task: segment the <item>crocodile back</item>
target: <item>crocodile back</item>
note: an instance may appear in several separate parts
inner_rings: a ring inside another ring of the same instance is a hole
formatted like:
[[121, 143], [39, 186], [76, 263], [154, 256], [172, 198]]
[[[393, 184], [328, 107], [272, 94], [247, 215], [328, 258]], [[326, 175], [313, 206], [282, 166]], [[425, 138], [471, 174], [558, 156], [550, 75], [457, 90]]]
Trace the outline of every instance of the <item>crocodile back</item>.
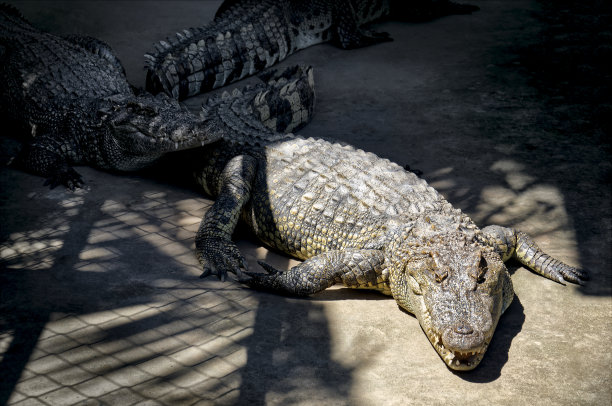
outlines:
[[389, 243], [390, 228], [406, 226], [426, 213], [453, 215], [456, 211], [439, 193], [414, 174], [389, 161], [350, 146], [318, 139], [297, 137], [291, 140], [265, 147], [265, 160], [261, 160], [251, 201], [251, 207], [247, 208], [246, 219], [261, 240], [273, 247], [302, 259], [308, 258], [327, 250], [349, 248], [378, 248]]
[[33, 27], [12, 7], [4, 5], [0, 8], [0, 45], [2, 49], [2, 62], [0, 66], [1, 105], [3, 113], [16, 120], [36, 123], [44, 112], [48, 113], [50, 104], [60, 108], [64, 103], [79, 100], [98, 98], [116, 94], [132, 94], [131, 89], [121, 69], [106, 58], [63, 38], [47, 33], [42, 32]]

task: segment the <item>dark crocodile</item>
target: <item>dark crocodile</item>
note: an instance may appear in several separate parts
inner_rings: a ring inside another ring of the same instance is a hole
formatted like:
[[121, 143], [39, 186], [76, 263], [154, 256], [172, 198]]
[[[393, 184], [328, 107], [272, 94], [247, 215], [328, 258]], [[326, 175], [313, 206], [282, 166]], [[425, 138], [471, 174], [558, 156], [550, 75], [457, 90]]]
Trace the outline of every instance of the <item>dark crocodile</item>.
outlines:
[[11, 133], [26, 144], [17, 160], [22, 168], [45, 177], [52, 186], [63, 184], [71, 188], [81, 185], [81, 178], [70, 164], [87, 164], [110, 170], [135, 170], [150, 164], [168, 152], [191, 148], [216, 140], [221, 136], [212, 121], [205, 121], [181, 108], [177, 102], [164, 95], [154, 96], [144, 93], [136, 94], [127, 81], [121, 64], [108, 45], [94, 38], [77, 36], [60, 37], [39, 31], [28, 23], [15, 8], [7, 5], [0, 5], [0, 110], [7, 133]]
[[[450, 369], [469, 370], [477, 366], [485, 353], [501, 315], [512, 302], [514, 294], [510, 276], [503, 262], [513, 258], [541, 275], [560, 283], [570, 282], [581, 284], [588, 278], [585, 272], [565, 264], [542, 252], [528, 235], [515, 229], [493, 225], [479, 229], [467, 215], [456, 209], [422, 179], [392, 162], [348, 145], [288, 134], [274, 134], [261, 124], [261, 117], [250, 119], [254, 104], [238, 98], [227, 101], [220, 110], [213, 100], [211, 108], [230, 127], [251, 129], [230, 139], [223, 139], [200, 150], [193, 161], [197, 180], [216, 201], [206, 214], [196, 235], [196, 254], [204, 270], [203, 276], [215, 274], [224, 279], [228, 271], [237, 274], [240, 281], [254, 288], [290, 295], [311, 295], [340, 282], [350, 288], [372, 289], [393, 297], [401, 307], [415, 315], [433, 346]], [[286, 271], [279, 271], [264, 263], [267, 273], [246, 272], [246, 262], [232, 240], [232, 234], [240, 217], [263, 243], [305, 262]], [[291, 98], [291, 90], [313, 87], [312, 70], [306, 69], [304, 78], [284, 86], [284, 93], [291, 101], [292, 110], [298, 118], [308, 107], [310, 92], [301, 92], [305, 97]], [[273, 103], [278, 97], [267, 100]]]
[[220, 87], [260, 71], [277, 63], [297, 51], [315, 44], [331, 41], [345, 49], [356, 48], [390, 40], [389, 35], [364, 29], [363, 25], [387, 17], [406, 19], [427, 19], [450, 14], [464, 14], [474, 12], [479, 7], [458, 4], [445, 0], [408, 1], [393, 0], [226, 0], [219, 9], [213, 21], [200, 27], [186, 29], [167, 39], [156, 44], [156, 52], [145, 55], [147, 71], [147, 90], [155, 94], [162, 91], [179, 100]]

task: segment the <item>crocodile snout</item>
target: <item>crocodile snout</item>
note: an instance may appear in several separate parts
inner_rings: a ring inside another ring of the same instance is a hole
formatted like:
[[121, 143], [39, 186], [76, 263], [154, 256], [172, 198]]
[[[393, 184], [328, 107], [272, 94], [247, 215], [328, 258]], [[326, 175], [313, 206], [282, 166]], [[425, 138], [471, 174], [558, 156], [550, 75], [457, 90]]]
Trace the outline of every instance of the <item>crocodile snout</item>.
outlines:
[[484, 335], [474, 330], [474, 328], [468, 322], [460, 321], [446, 329], [445, 330], [442, 335], [442, 341], [445, 347], [453, 352], [469, 354], [472, 352], [479, 351], [485, 344], [485, 340]]
[[463, 322], [456, 324], [453, 328], [454, 332], [461, 335], [468, 335], [473, 333], [474, 332], [473, 328], [468, 324]]

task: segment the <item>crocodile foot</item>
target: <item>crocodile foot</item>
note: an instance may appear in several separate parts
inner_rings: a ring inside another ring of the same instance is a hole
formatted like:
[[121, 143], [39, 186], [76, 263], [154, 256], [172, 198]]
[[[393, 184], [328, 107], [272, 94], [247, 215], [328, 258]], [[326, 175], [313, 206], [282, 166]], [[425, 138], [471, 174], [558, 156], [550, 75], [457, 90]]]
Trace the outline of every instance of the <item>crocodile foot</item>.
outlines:
[[588, 273], [584, 270], [573, 267], [560, 262], [559, 260], [555, 262], [559, 262], [549, 269], [549, 273], [543, 275], [548, 278], [557, 282], [565, 286], [565, 282], [569, 282], [584, 286], [589, 279]]
[[44, 186], [49, 186], [51, 190], [60, 185], [64, 185], [65, 186], [72, 191], [83, 186], [84, 182], [80, 174], [73, 169], [73, 168], [66, 165], [57, 170], [50, 176], [45, 180]]
[[217, 275], [221, 281], [226, 281], [228, 272], [234, 273], [240, 280], [242, 277], [242, 272], [248, 270], [246, 259], [242, 255], [236, 245], [230, 240], [218, 237], [204, 237], [201, 242], [202, 249], [198, 251], [197, 255], [204, 272], [199, 277], [204, 278], [210, 275]]

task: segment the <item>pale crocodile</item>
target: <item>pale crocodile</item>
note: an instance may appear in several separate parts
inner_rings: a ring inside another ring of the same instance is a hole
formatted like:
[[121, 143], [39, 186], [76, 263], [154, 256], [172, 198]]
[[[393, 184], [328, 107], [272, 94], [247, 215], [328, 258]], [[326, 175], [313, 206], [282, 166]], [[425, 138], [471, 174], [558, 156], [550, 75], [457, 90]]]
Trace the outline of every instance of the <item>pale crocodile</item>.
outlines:
[[[193, 152], [196, 178], [206, 192], [217, 199], [202, 221], [196, 237], [196, 254], [204, 269], [202, 276], [215, 274], [224, 279], [228, 271], [237, 274], [240, 281], [251, 287], [283, 294], [300, 296], [314, 294], [340, 282], [350, 288], [372, 289], [393, 297], [401, 307], [416, 316], [431, 343], [450, 369], [469, 370], [477, 366], [485, 353], [501, 315], [512, 302], [514, 294], [510, 276], [503, 262], [513, 258], [537, 273], [560, 283], [570, 282], [581, 284], [588, 278], [586, 272], [565, 264], [542, 252], [528, 235], [515, 229], [493, 225], [479, 229], [467, 215], [456, 209], [422, 179], [392, 162], [348, 145], [288, 134], [275, 134], [265, 128], [258, 119], [250, 119], [253, 104], [237, 98], [218, 109], [213, 102], [210, 108], [223, 117], [229, 127], [243, 128], [246, 120], [251, 130]], [[232, 234], [240, 217], [257, 237], [268, 246], [305, 261], [299, 265], [286, 271], [279, 271], [264, 263], [267, 274], [246, 272], [246, 261], [232, 241]], [[305, 70], [308, 84], [285, 84], [285, 96], [294, 88], [313, 87], [312, 70]], [[293, 98], [293, 112], [300, 112], [299, 103], [308, 102], [307, 98]]]
[[87, 164], [109, 170], [135, 170], [150, 164], [168, 152], [196, 147], [222, 137], [212, 120], [205, 121], [183, 109], [176, 101], [164, 95], [154, 96], [142, 93], [135, 93], [127, 81], [121, 64], [108, 45], [94, 38], [79, 36], [60, 37], [39, 31], [27, 22], [14, 7], [0, 4], [0, 111], [6, 131], [19, 138], [26, 144], [16, 162], [23, 168], [46, 178], [52, 186], [60, 184], [73, 188], [82, 185], [81, 178], [71, 164]]
[[458, 4], [447, 0], [424, 0], [408, 2], [397, 0], [227, 0], [221, 6], [212, 22], [196, 28], [188, 28], [156, 44], [156, 51], [145, 55], [147, 72], [147, 90], [155, 94], [162, 91], [179, 100], [223, 86], [274, 65], [297, 51], [316, 44], [331, 41], [345, 49], [356, 48], [390, 40], [389, 35], [365, 29], [363, 25], [383, 18], [406, 19], [428, 19], [450, 14], [467, 14], [479, 9], [475, 6]]

